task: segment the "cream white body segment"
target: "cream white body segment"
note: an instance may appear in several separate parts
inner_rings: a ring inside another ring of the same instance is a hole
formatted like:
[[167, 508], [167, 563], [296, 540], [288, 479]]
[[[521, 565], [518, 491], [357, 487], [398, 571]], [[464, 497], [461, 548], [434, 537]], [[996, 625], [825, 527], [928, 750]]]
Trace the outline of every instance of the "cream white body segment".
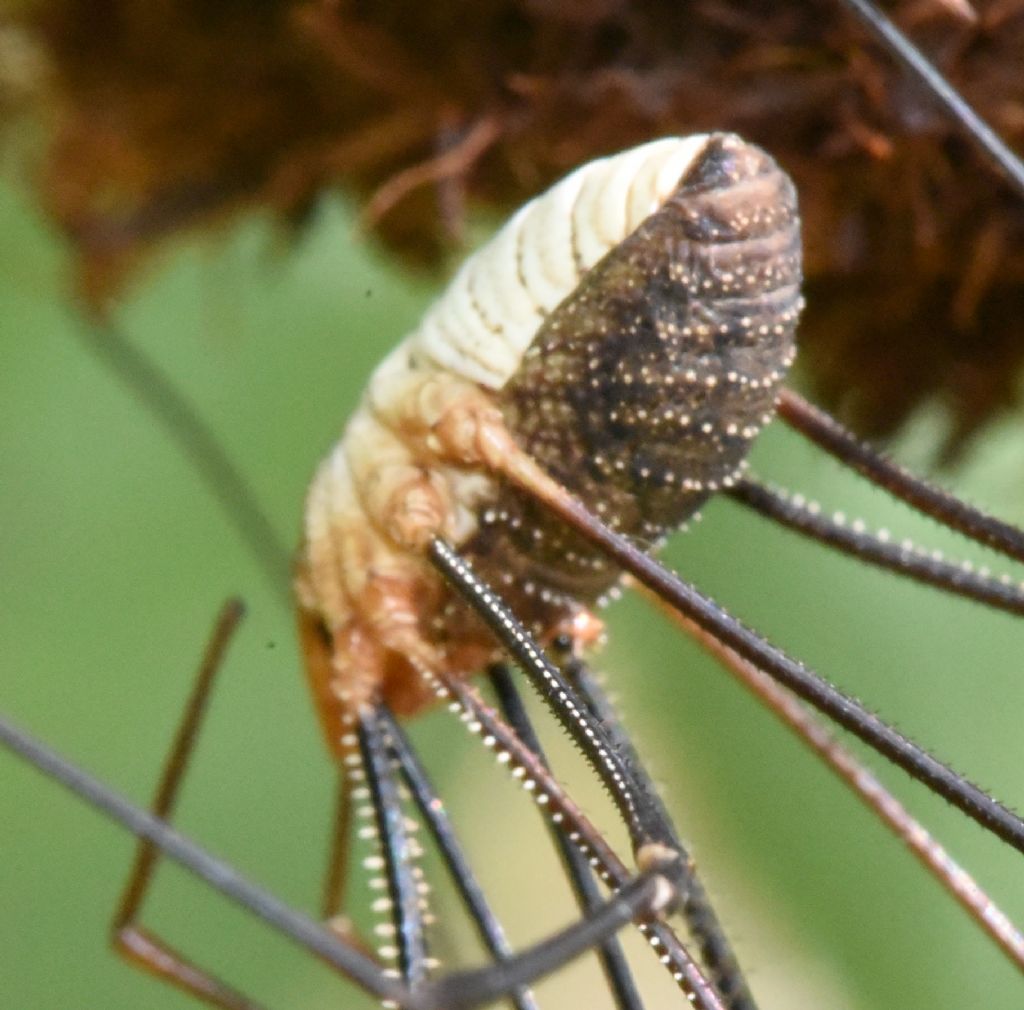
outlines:
[[707, 134], [689, 137], [662, 139], [583, 166], [522, 208], [486, 245], [465, 261], [442, 297], [431, 307], [421, 324], [394, 353], [410, 352], [426, 357], [439, 368], [492, 389], [500, 389], [517, 369], [543, 318], [576, 287], [583, 273], [617, 245], [670, 196], [682, 176], [706, 145]]

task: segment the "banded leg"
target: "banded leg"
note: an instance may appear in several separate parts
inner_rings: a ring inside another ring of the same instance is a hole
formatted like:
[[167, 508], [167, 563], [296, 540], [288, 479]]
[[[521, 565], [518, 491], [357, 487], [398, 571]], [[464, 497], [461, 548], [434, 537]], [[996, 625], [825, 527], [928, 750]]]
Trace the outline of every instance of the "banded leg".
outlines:
[[597, 721], [575, 696], [561, 673], [494, 590], [478, 579], [466, 561], [449, 545], [439, 538], [433, 538], [429, 550], [430, 560], [448, 583], [483, 620], [526, 675], [548, 708], [570, 734], [585, 758], [608, 790], [629, 831], [635, 855], [642, 862], [646, 848], [665, 849], [678, 853], [680, 884], [684, 886], [686, 855], [673, 827], [662, 815], [662, 808], [646, 794], [625, 757], [616, 750]]
[[[489, 671], [490, 680], [499, 700], [499, 704], [508, 723], [523, 742], [547, 766], [547, 761], [529, 717], [514, 685], [509, 669], [504, 664], [495, 664]], [[620, 943], [613, 938], [596, 950], [618, 1010], [642, 1010], [642, 1003]], [[597, 905], [600, 899], [598, 888], [586, 860], [562, 832], [549, 823], [551, 835], [581, 910], [585, 913]]]
[[[376, 715], [414, 802], [437, 845], [480, 938], [488, 952], [498, 961], [507, 961], [513, 953], [502, 928], [491, 909], [470, 865], [439, 798], [404, 731], [387, 708], [379, 706]], [[519, 1010], [537, 1010], [536, 1000], [527, 988], [509, 994], [510, 1003]]]

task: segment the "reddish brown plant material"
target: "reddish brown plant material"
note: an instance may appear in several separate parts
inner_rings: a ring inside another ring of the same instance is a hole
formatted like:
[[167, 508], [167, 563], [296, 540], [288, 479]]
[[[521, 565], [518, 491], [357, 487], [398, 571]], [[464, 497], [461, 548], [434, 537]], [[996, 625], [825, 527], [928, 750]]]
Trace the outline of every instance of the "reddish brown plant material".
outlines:
[[[993, 415], [1014, 404], [1024, 350], [1024, 207], [985, 166], [929, 99], [833, 0], [762, 2], [651, 0], [467, 0], [431, 3], [266, 0], [262, 3], [100, 0], [37, 0], [21, 16], [50, 63], [43, 110], [52, 136], [37, 178], [44, 203], [75, 244], [81, 290], [92, 304], [103, 304], [151, 249], [184, 228], [206, 228], [243, 210], [265, 207], [292, 225], [308, 220], [326, 190], [355, 193], [371, 230], [408, 262], [434, 266], [456, 239], [467, 201], [502, 213], [591, 157], [664, 134], [733, 129], [770, 150], [798, 182], [807, 238], [808, 309], [801, 333], [803, 368], [813, 395], [869, 436], [890, 434], [921, 401], [939, 400], [954, 417], [947, 448], [954, 450]], [[939, 0], [904, 0], [888, 6], [897, 21], [1010, 144], [1024, 148], [1024, 1], [980, 0], [971, 8]]]

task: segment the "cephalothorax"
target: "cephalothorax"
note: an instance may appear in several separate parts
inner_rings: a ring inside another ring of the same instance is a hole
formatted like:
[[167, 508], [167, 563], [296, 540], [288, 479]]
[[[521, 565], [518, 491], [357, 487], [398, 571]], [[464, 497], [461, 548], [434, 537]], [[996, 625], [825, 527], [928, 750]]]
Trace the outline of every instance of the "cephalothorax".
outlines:
[[799, 222], [793, 185], [768, 155], [733, 134], [664, 139], [585, 166], [521, 210], [486, 247], [468, 260], [420, 326], [376, 370], [362, 405], [313, 481], [299, 581], [303, 620], [321, 625], [329, 639], [326, 658], [310, 633], [313, 678], [335, 749], [337, 721], [366, 701], [383, 699], [396, 711], [411, 712], [428, 696], [416, 665], [466, 674], [478, 671], [495, 654], [493, 638], [446, 589], [422, 557], [431, 536], [446, 537], [540, 637], [592, 627], [583, 614], [618, 578], [618, 569], [522, 491], [509, 486], [494, 455], [515, 446], [617, 530], [647, 545], [688, 519], [710, 494], [733, 483], [755, 434], [772, 415], [776, 390], [794, 356], [793, 334], [801, 306]]

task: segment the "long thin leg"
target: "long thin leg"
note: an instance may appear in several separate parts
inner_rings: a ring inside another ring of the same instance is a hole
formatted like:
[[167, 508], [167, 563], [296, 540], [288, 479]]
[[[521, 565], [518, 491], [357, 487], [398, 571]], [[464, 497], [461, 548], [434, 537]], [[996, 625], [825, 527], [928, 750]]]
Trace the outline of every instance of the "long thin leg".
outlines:
[[[409, 1010], [465, 1010], [502, 997], [561, 967], [579, 955], [597, 946], [624, 926], [664, 906], [671, 893], [671, 887], [656, 866], [651, 866], [628, 880], [606, 901], [569, 927], [534, 945], [510, 960], [480, 969], [454, 973], [424, 987], [415, 1003], [409, 1002]], [[695, 1007], [720, 1005], [693, 1000]]]
[[669, 898], [671, 889], [655, 865], [626, 881], [619, 891], [587, 917], [523, 951], [501, 965], [455, 973], [427, 985], [415, 995], [381, 969], [379, 965], [328, 930], [255, 885], [152, 814], [141, 809], [0, 716], [0, 744], [104, 815], [156, 846], [165, 855], [256, 916], [374, 996], [407, 1010], [468, 1010], [532, 982], [596, 946], [629, 923], [659, 910]]
[[335, 797], [335, 809], [331, 832], [327, 865], [323, 883], [321, 908], [324, 919], [330, 921], [339, 918], [345, 906], [349, 841], [352, 828], [352, 807], [351, 800], [343, 771], [339, 771]]
[[[152, 841], [142, 839], [139, 844], [134, 863], [111, 925], [111, 940], [116, 951], [130, 962], [209, 1004], [227, 1010], [258, 1010], [258, 1005], [233, 988], [197, 966], [137, 922], [146, 893], [151, 883], [159, 853]], [[153, 816], [165, 820], [173, 813], [179, 791], [206, 709], [216, 673], [221, 669], [226, 648], [244, 612], [240, 601], [231, 600], [222, 609], [202, 662], [152, 803]]]
[[886, 788], [860, 760], [835, 740], [826, 728], [794, 695], [691, 621], [681, 617], [673, 611], [672, 615], [680, 626], [706, 649], [833, 771], [914, 854], [925, 867], [1019, 968], [1024, 972], [1024, 935], [970, 876]]
[[429, 549], [430, 560], [447, 581], [484, 621], [523, 671], [554, 715], [570, 734], [586, 759], [609, 791], [630, 833], [634, 851], [640, 859], [645, 846], [665, 846], [679, 852], [681, 872], [685, 872], [686, 855], [672, 826], [663, 816], [659, 805], [646, 795], [624, 756], [616, 750], [598, 722], [578, 700], [556, 666], [550, 662], [534, 639], [492, 589], [477, 578], [465, 560], [444, 541], [434, 537]]
[[1024, 164], [991, 128], [974, 111], [940, 71], [926, 58], [876, 5], [868, 0], [841, 0], [842, 4], [856, 16], [933, 96], [938, 103], [984, 155], [989, 162], [1013, 187], [1019, 196], [1024, 196]]
[[323, 882], [321, 906], [322, 915], [329, 928], [354, 946], [369, 954], [371, 949], [356, 930], [346, 911], [347, 877], [349, 865], [350, 843], [353, 827], [353, 785], [347, 781], [345, 769], [339, 768], [335, 801], [335, 812], [331, 832], [327, 865]]
[[[258, 1010], [259, 1005], [219, 979], [202, 969], [138, 923], [145, 895], [152, 882], [158, 856], [157, 848], [150, 842], [142, 841], [111, 925], [111, 939], [116, 951], [130, 962], [211, 1005], [228, 1010]], [[153, 814], [164, 820], [172, 815], [218, 672], [222, 667], [225, 652], [242, 616], [243, 606], [233, 599], [223, 606], [185, 708], [152, 803]], [[346, 930], [337, 930], [350, 945], [366, 947]]]
[[[502, 928], [491, 909], [470, 865], [439, 797], [402, 728], [385, 706], [379, 706], [376, 713], [412, 798], [437, 845], [466, 908], [486, 949], [498, 961], [508, 960], [513, 953]], [[538, 1010], [536, 1001], [528, 988], [511, 993], [510, 1002], [519, 1010]]]
[[465, 1010], [502, 997], [525, 983], [557, 969], [579, 954], [594, 948], [615, 931], [633, 920], [658, 901], [658, 889], [667, 886], [665, 879], [658, 879], [653, 869], [648, 869], [629, 881], [606, 902], [568, 929], [546, 941], [541, 942], [511, 961], [481, 969], [452, 975], [424, 987], [421, 1004], [425, 1010]]
[[335, 809], [329, 844], [328, 858], [322, 886], [321, 913], [326, 925], [345, 941], [368, 955], [372, 955], [373, 948], [356, 929], [346, 910], [347, 880], [350, 861], [350, 845], [354, 827], [353, 808], [354, 792], [366, 789], [365, 785], [352, 785], [350, 768], [347, 775], [344, 767], [339, 766], [335, 799]]
[[[410, 847], [387, 745], [371, 717], [360, 725], [360, 740], [368, 784], [378, 816], [378, 835], [383, 843], [396, 922], [399, 956], [404, 978], [413, 989], [425, 982], [428, 959], [425, 945], [418, 882], [409, 861]], [[230, 1010], [259, 1010], [259, 1005], [196, 966], [134, 924], [156, 860], [156, 848], [148, 841], [143, 843], [115, 921], [115, 936], [126, 939], [133, 960], [210, 1005]], [[191, 696], [154, 803], [158, 818], [171, 812], [223, 653], [241, 612], [237, 603], [225, 608]], [[582, 936], [588, 936], [596, 929], [605, 929], [622, 914], [622, 903], [606, 903], [579, 924], [580, 933], [569, 933], [573, 943], [543, 948], [548, 959], [559, 951], [576, 950]], [[380, 994], [391, 1005], [414, 1006], [408, 996], [392, 997], [383, 987], [391, 981], [388, 971], [374, 967], [378, 977], [370, 991]], [[514, 967], [508, 970], [537, 971], [547, 962], [539, 957], [524, 961], [525, 969]], [[473, 975], [474, 985], [489, 984], [487, 969]], [[358, 770], [351, 767], [346, 770], [351, 785]], [[343, 947], [349, 954], [358, 954], [348, 942]], [[630, 880], [624, 880], [623, 888], [634, 887]], [[465, 998], [472, 999], [472, 987]]]
[[[346, 766], [347, 787], [356, 786], [364, 773], [378, 820], [377, 833], [383, 848], [396, 933], [398, 958], [403, 978], [414, 989], [425, 981], [428, 963], [418, 875], [413, 860], [415, 854], [406, 829], [387, 744], [372, 713], [359, 720], [360, 763]], [[194, 745], [216, 672], [231, 632], [242, 614], [238, 603], [225, 610], [189, 701], [158, 794], [157, 805], [160, 816], [171, 812], [189, 752]], [[215, 978], [187, 962], [161, 942], [135, 930], [146, 942], [136, 943], [131, 953], [151, 970], [209, 1004], [231, 1010], [253, 1010], [257, 1005]], [[148, 844], [129, 883], [116, 923], [118, 935], [132, 922], [153, 869], [155, 850]], [[595, 923], [614, 921], [615, 914], [607, 904], [594, 912]], [[623, 889], [632, 885], [624, 870], [619, 879]], [[579, 925], [582, 930], [598, 928], [585, 920]], [[389, 977], [387, 969], [378, 969], [383, 978]], [[349, 758], [359, 760], [354, 751]], [[712, 1003], [708, 1010], [719, 1010]]]
[[507, 606], [503, 604], [491, 588], [479, 581], [462, 558], [440, 539], [434, 539], [429, 552], [431, 560], [448, 581], [487, 624], [518, 663], [561, 723], [568, 729], [580, 749], [611, 793], [630, 831], [639, 863], [643, 865], [644, 851], [669, 849], [679, 855], [679, 870], [676, 882], [685, 910], [694, 912], [690, 925], [713, 960], [707, 964], [714, 977], [720, 974], [742, 1008], [754, 1005], [730, 945], [699, 884], [694, 878], [693, 866], [649, 778], [633, 764], [636, 757], [631, 748], [619, 748], [601, 725]]
[[[390, 751], [375, 709], [368, 707], [359, 713], [358, 732], [363, 771], [370, 794], [376, 821], [376, 831], [386, 876], [392, 922], [384, 935], [390, 937], [395, 946], [385, 945], [380, 950], [382, 956], [396, 955], [401, 978], [414, 993], [427, 980], [429, 959], [426, 936], [425, 900], [419, 886], [421, 872], [418, 863], [419, 849], [410, 834]], [[354, 769], [349, 769], [349, 776], [353, 779]]]
[[[454, 678], [444, 677], [439, 680], [439, 697], [454, 699], [453, 704], [472, 732], [480, 734], [485, 745], [496, 752], [499, 762], [509, 765], [512, 773], [545, 811], [552, 821], [587, 858], [590, 865], [604, 882], [619, 892], [630, 879], [627, 869], [588, 820], [552, 777], [538, 757], [493, 710], [488, 707], [472, 687]], [[715, 988], [707, 979], [667, 924], [647, 916], [637, 918], [636, 927], [646, 938], [662, 963], [696, 1010], [726, 1010]], [[671, 888], [674, 900], [677, 893], [674, 883]], [[674, 858], [668, 867], [675, 866]]]
[[76, 327], [74, 333], [97, 359], [124, 383], [175, 444], [217, 501], [227, 521], [233, 526], [260, 569], [267, 585], [289, 608], [292, 602], [289, 594], [291, 553], [260, 506], [258, 498], [245, 478], [237, 469], [217, 436], [179, 389], [148, 357], [127, 339], [109, 321]]
[[172, 828], [163, 820], [135, 805], [0, 716], [0, 744], [91, 806], [159, 849], [161, 853], [236, 903], [370, 993], [383, 1000], [391, 1000], [410, 1010], [425, 1010], [399, 983], [383, 974], [376, 963], [313, 920], [288, 906]]
[[782, 495], [750, 479], [741, 479], [726, 494], [763, 516], [799, 533], [865, 562], [952, 594], [961, 596], [1019, 616], [1024, 616], [1024, 586], [981, 574], [966, 566], [954, 564], [916, 550], [912, 544], [898, 543], [871, 534], [856, 525], [849, 525], [827, 518], [796, 495]]
[[826, 451], [840, 462], [910, 506], [969, 538], [1016, 560], [1024, 562], [1024, 532], [1008, 524], [986, 514], [916, 476], [881, 455], [846, 429], [828, 414], [811, 404], [792, 390], [783, 387], [778, 400], [778, 414], [787, 424]]
[[1018, 851], [1024, 852], [1024, 821], [1011, 811], [825, 680], [773, 646], [728, 614], [724, 609], [601, 522], [539, 468], [527, 455], [511, 455], [501, 471], [559, 516], [589, 542], [664, 601], [699, 624], [731, 648], [852, 733]]
[[[535, 731], [506, 666], [498, 663], [488, 671], [503, 713], [509, 724], [523, 742], [547, 766], [547, 761]], [[642, 1003], [618, 939], [611, 939], [601, 946], [597, 952], [617, 1007], [621, 1010], [642, 1010]], [[553, 840], [581, 909], [586, 913], [599, 903], [600, 893], [586, 860], [564, 835], [548, 822]]]
[[[750, 992], [740, 965], [698, 876], [693, 873], [684, 905], [684, 915], [692, 933], [700, 945], [703, 961], [708, 967], [724, 1000], [732, 1010], [756, 1010], [756, 1004]], [[601, 723], [618, 749], [629, 755], [631, 766], [647, 780], [648, 792], [661, 804], [661, 798], [606, 696], [582, 660], [571, 659], [566, 667], [566, 674], [578, 692]]]

